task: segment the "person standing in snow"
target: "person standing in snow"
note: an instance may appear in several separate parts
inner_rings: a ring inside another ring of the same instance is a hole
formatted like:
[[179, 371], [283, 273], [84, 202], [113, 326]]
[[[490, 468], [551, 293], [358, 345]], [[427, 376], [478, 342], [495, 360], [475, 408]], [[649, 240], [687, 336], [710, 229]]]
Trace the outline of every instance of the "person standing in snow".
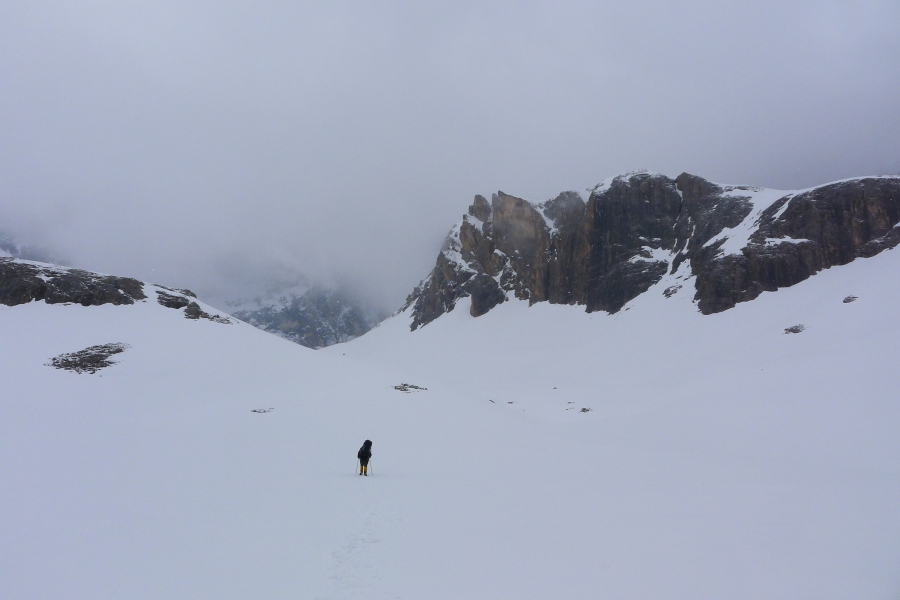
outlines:
[[358, 452], [358, 458], [360, 462], [360, 470], [359, 475], [368, 475], [368, 463], [372, 455], [371, 449], [372, 443], [370, 440], [366, 440]]

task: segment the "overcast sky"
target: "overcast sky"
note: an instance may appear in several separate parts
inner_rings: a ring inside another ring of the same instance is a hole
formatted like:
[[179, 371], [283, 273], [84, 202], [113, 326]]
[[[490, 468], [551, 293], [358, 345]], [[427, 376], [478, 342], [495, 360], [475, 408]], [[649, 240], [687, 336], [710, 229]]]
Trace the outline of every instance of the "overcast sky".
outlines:
[[582, 191], [612, 174], [645, 168], [674, 176], [685, 170], [721, 182], [796, 189], [850, 176], [900, 173], [900, 1], [520, 2], [246, 1], [0, 1], [0, 227], [33, 244], [47, 245], [78, 266], [194, 289], [210, 299], [244, 294], [269, 278], [302, 271], [331, 283], [354, 282], [376, 301], [395, 309], [433, 265], [443, 237], [478, 192], [488, 196], [497, 189], [538, 202], [570, 188]]

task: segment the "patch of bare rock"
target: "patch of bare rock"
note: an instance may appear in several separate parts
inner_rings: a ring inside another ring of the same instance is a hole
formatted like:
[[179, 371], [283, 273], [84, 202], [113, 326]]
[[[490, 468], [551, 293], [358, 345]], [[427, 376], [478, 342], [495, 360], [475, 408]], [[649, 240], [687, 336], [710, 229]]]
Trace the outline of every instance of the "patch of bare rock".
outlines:
[[401, 383], [400, 385], [394, 386], [394, 389], [405, 393], [409, 393], [413, 391], [427, 391], [427, 388], [407, 383]]
[[80, 374], [84, 373], [93, 374], [116, 363], [109, 358], [123, 352], [131, 346], [123, 343], [111, 343], [99, 345], [91, 346], [79, 351], [70, 353], [64, 353], [51, 359], [46, 365], [59, 369], [70, 371]]

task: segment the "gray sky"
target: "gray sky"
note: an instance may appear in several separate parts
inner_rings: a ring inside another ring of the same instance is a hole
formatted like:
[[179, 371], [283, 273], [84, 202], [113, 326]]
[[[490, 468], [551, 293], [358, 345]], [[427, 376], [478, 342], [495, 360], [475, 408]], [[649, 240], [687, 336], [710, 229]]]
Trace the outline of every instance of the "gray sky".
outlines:
[[302, 271], [333, 284], [353, 281], [375, 301], [395, 308], [433, 265], [441, 241], [477, 193], [506, 192], [539, 202], [567, 189], [585, 190], [607, 176], [643, 167], [675, 176], [685, 170], [720, 182], [798, 188], [856, 175], [900, 173], [900, 2], [761, 1], [749, 2], [347, 2], [106, 1], [48, 2], [0, 2], [0, 227], [28, 242], [50, 246], [77, 266], [191, 288], [211, 298], [239, 295], [273, 277]]

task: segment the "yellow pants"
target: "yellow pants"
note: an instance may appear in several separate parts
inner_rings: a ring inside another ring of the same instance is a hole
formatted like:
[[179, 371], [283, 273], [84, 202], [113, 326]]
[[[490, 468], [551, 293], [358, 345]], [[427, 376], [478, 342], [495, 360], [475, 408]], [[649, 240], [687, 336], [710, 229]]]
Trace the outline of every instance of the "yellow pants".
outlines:
[[367, 477], [368, 466], [366, 465], [361, 465], [360, 470], [360, 474], [366, 475]]

